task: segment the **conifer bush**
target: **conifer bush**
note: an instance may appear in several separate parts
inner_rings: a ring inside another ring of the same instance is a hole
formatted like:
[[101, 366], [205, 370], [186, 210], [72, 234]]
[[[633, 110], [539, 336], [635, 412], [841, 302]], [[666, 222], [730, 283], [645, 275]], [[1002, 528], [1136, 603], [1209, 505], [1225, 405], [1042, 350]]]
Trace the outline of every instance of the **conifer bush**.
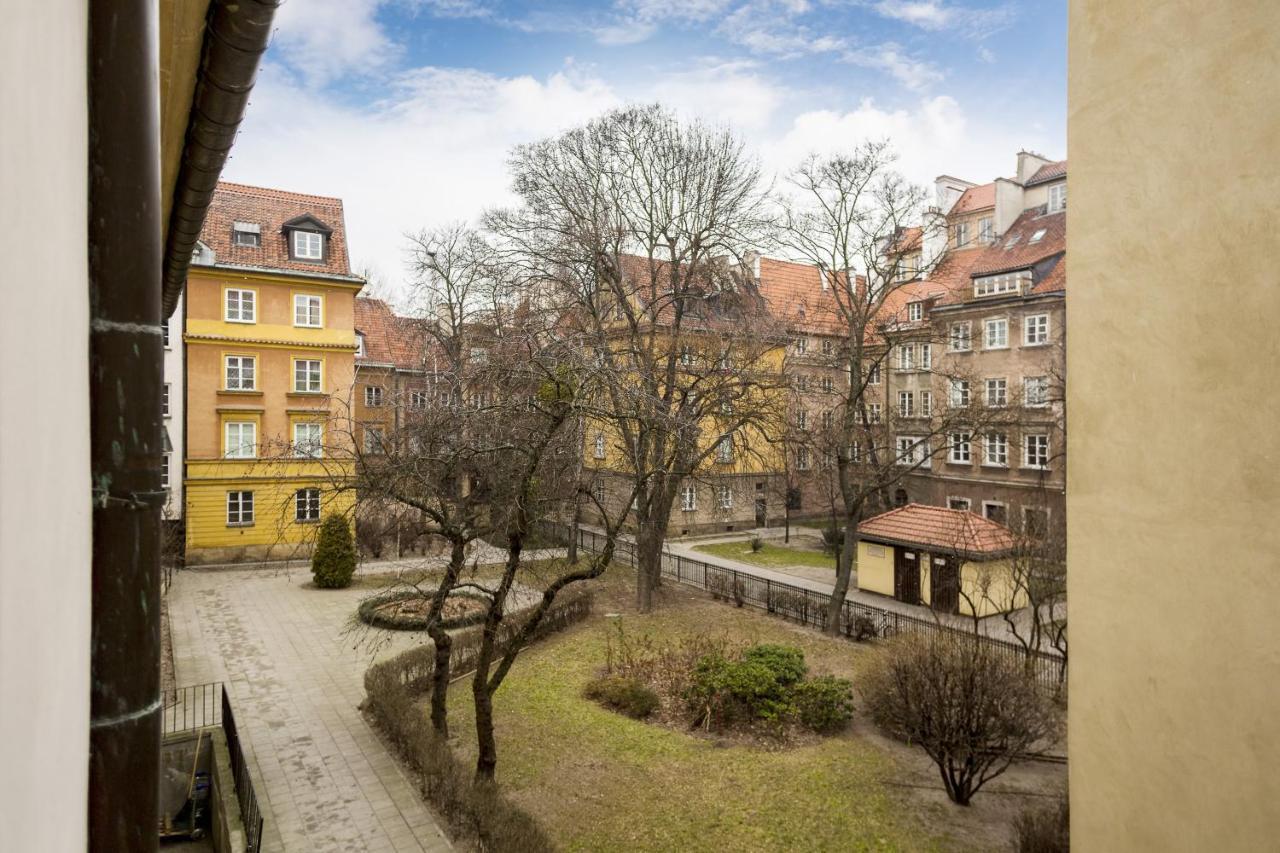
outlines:
[[312, 558], [312, 570], [315, 587], [331, 589], [346, 588], [351, 584], [356, 565], [356, 552], [349, 523], [345, 517], [340, 515], [330, 515], [321, 525]]

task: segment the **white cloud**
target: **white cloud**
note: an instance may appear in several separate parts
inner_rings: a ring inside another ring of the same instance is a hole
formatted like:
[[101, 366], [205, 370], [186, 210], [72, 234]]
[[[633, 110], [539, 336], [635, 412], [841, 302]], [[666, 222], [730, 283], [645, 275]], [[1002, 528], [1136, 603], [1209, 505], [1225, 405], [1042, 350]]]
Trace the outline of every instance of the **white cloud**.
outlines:
[[787, 90], [762, 76], [751, 63], [738, 61], [713, 63], [692, 70], [670, 72], [631, 90], [627, 94], [637, 101], [657, 101], [671, 107], [684, 116], [696, 116], [713, 122], [730, 124], [737, 130], [758, 133], [765, 131], [774, 125], [776, 113], [787, 98]]
[[886, 72], [906, 88], [917, 92], [925, 90], [942, 81], [945, 75], [932, 63], [914, 58], [905, 54], [900, 46], [892, 42], [865, 48], [855, 48], [845, 53], [843, 57], [844, 61], [860, 66]]
[[1007, 26], [1014, 16], [1014, 11], [1006, 6], [989, 9], [975, 9], [957, 5], [941, 0], [876, 0], [869, 4], [873, 10], [883, 17], [904, 22], [929, 31], [953, 30], [971, 36], [988, 35]]
[[313, 84], [323, 84], [346, 74], [365, 74], [388, 67], [400, 55], [400, 49], [385, 33], [376, 20], [376, 13], [383, 0], [293, 0], [282, 4], [275, 16], [276, 30], [272, 46], [291, 67]]
[[984, 45], [979, 47], [977, 52], [980, 60], [987, 64], [994, 64], [996, 61], [996, 56], [994, 52]]

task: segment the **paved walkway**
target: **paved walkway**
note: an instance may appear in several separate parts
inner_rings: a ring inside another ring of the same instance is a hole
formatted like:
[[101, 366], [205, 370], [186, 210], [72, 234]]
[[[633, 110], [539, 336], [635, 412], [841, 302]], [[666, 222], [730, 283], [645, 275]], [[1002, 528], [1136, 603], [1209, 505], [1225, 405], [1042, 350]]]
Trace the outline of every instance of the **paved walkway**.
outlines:
[[[357, 603], [370, 589], [318, 590], [304, 586], [311, 578], [306, 569], [184, 570], [175, 577], [169, 600], [176, 681], [181, 686], [221, 680], [231, 695], [265, 821], [264, 851], [443, 851], [453, 849], [414, 787], [356, 708], [363, 698], [362, 678], [373, 657], [342, 632]], [[393, 635], [378, 656], [393, 654], [422, 639], [417, 635], [389, 632]]]

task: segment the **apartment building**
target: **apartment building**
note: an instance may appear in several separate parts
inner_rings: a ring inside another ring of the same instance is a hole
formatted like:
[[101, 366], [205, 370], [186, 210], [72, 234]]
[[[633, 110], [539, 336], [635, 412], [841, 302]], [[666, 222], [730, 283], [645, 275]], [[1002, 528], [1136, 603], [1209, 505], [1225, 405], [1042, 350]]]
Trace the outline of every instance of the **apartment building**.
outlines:
[[345, 402], [353, 384], [357, 344], [354, 328], [354, 302], [364, 280], [350, 273], [341, 199], [223, 182], [215, 192], [187, 280], [185, 345], [186, 353], [185, 511], [187, 562], [278, 559], [308, 555], [319, 521], [330, 512], [346, 512], [354, 498], [349, 492], [334, 492], [334, 483], [349, 475], [349, 431], [330, 428], [346, 421]]
[[428, 388], [428, 366], [420, 327], [411, 319], [396, 315], [387, 302], [372, 298], [357, 298], [354, 304], [354, 320], [357, 346], [355, 356], [355, 378], [350, 400], [354, 438], [363, 453], [380, 453], [385, 445], [402, 427], [407, 413], [426, 407]]
[[161, 459], [161, 484], [166, 493], [166, 500], [162, 510], [163, 520], [175, 528], [181, 524], [184, 508], [183, 481], [184, 477], [185, 399], [185, 349], [183, 345], [184, 299], [179, 297], [173, 314], [163, 320], [161, 325], [164, 351], [163, 356], [163, 383], [161, 401], [163, 425], [163, 453]]

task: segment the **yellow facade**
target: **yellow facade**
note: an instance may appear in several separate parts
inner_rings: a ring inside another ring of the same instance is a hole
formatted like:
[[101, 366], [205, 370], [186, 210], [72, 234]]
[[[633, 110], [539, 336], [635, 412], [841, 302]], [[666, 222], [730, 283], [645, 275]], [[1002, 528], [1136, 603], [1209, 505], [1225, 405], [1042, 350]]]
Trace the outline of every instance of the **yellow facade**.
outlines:
[[[960, 568], [960, 592], [958, 607], [960, 615], [988, 617], [1027, 606], [1026, 594], [1013, 581], [1013, 572], [1007, 560], [964, 561]], [[895, 552], [898, 546], [859, 540], [858, 544], [857, 589], [891, 597], [895, 595]], [[922, 549], [912, 548], [919, 554], [920, 588], [921, 603], [928, 607], [932, 602], [932, 579], [930, 569], [933, 555]]]
[[[185, 511], [187, 560], [196, 563], [307, 556], [320, 520], [331, 513], [351, 514], [355, 494], [337, 490], [352, 474], [348, 421], [350, 392], [354, 378], [353, 300], [361, 285], [355, 281], [308, 280], [300, 276], [218, 269], [194, 266], [188, 278], [186, 334], [187, 362]], [[225, 308], [228, 290], [251, 291], [255, 308], [253, 322], [227, 320]], [[320, 326], [294, 325], [294, 296], [320, 297]], [[294, 443], [300, 424], [319, 425], [320, 459], [302, 458]], [[230, 360], [252, 359], [252, 388], [232, 387]], [[309, 510], [308, 493], [299, 499], [299, 490], [319, 489], [319, 516]], [[245, 492], [252, 494], [252, 521], [239, 521]]]

